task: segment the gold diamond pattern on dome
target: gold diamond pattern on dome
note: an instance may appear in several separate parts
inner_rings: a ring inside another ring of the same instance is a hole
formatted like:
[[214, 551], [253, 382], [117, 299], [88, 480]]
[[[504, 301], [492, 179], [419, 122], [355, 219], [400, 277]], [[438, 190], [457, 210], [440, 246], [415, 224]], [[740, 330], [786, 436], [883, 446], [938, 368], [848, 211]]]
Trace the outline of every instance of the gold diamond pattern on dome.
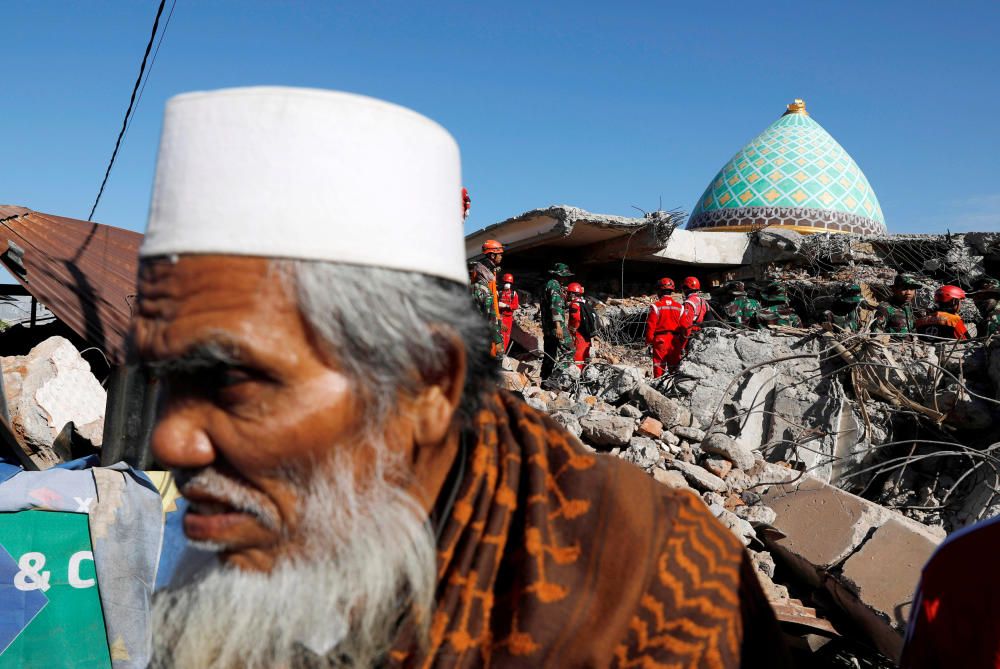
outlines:
[[[842, 146], [804, 111], [804, 104], [797, 111], [791, 110], [772, 124], [740, 151], [722, 168], [698, 202], [690, 218], [689, 229], [706, 228], [745, 227], [761, 220], [807, 229], [852, 231], [876, 234], [885, 232], [884, 218], [876, 196], [864, 174]], [[765, 212], [761, 208], [769, 210], [781, 209], [781, 213]]]

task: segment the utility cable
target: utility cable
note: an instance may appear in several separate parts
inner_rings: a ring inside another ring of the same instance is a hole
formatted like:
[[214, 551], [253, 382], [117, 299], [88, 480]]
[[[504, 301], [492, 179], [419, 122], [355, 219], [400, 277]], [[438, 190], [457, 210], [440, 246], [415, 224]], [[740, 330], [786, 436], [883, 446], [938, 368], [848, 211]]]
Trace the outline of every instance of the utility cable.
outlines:
[[[139, 91], [135, 104], [136, 110], [140, 103], [153, 69], [161, 46], [170, 24], [178, 0], [173, 0], [172, 5], [167, 17], [153, 53], [146, 76]], [[128, 125], [126, 129], [126, 135], [135, 117], [134, 112], [128, 121]]]
[[166, 0], [160, 0], [159, 6], [156, 15], [149, 40], [147, 44], [141, 64], [139, 73], [132, 91], [129, 104], [110, 160], [98, 193], [87, 220], [89, 223], [92, 219], [104, 190], [128, 125], [129, 119], [135, 103], [137, 94], [145, 72], [146, 64], [158, 30], [159, 22]]

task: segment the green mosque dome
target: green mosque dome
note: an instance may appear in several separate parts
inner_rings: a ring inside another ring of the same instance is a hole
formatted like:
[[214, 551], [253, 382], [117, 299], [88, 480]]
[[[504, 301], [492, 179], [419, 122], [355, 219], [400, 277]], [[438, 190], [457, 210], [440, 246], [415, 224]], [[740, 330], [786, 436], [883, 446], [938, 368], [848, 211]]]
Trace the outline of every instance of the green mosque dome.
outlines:
[[861, 169], [837, 141], [808, 115], [803, 100], [796, 100], [783, 115], [737, 153], [718, 173], [698, 201], [689, 219], [688, 229], [719, 231], [748, 231], [768, 226], [792, 228], [800, 232], [846, 232], [862, 234], [886, 234], [885, 221], [875, 193]]

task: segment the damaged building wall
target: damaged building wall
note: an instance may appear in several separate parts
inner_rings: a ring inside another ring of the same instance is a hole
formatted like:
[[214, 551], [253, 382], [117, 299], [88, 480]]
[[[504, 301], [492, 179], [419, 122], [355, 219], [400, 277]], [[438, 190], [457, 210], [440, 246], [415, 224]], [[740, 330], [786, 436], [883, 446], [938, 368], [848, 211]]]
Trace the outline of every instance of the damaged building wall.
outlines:
[[684, 213], [677, 211], [653, 211], [640, 218], [632, 218], [592, 213], [565, 204], [531, 211], [466, 235], [466, 255], [471, 259], [481, 257], [481, 244], [488, 239], [496, 239], [505, 246], [504, 270], [513, 273], [519, 289], [536, 294], [548, 278], [546, 271], [556, 261], [568, 263], [589, 291], [620, 297], [645, 295], [661, 276], [675, 276], [678, 280], [688, 274], [696, 274], [707, 286], [724, 280], [728, 271], [748, 265], [776, 261], [789, 256], [796, 246], [797, 232], [770, 231], [753, 235], [701, 233], [683, 229]]

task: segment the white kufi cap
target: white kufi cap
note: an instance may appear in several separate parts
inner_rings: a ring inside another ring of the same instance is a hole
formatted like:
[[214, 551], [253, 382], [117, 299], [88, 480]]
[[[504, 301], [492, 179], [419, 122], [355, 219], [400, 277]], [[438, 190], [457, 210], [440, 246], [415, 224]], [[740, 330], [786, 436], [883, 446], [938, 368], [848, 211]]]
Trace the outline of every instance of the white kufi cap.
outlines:
[[441, 126], [408, 109], [374, 99], [342, 92], [273, 87], [257, 87], [180, 95], [167, 103], [147, 229], [139, 255], [145, 257], [181, 254], [218, 254], [329, 261], [418, 272], [464, 283], [468, 281], [463, 241], [460, 161], [457, 143]]

